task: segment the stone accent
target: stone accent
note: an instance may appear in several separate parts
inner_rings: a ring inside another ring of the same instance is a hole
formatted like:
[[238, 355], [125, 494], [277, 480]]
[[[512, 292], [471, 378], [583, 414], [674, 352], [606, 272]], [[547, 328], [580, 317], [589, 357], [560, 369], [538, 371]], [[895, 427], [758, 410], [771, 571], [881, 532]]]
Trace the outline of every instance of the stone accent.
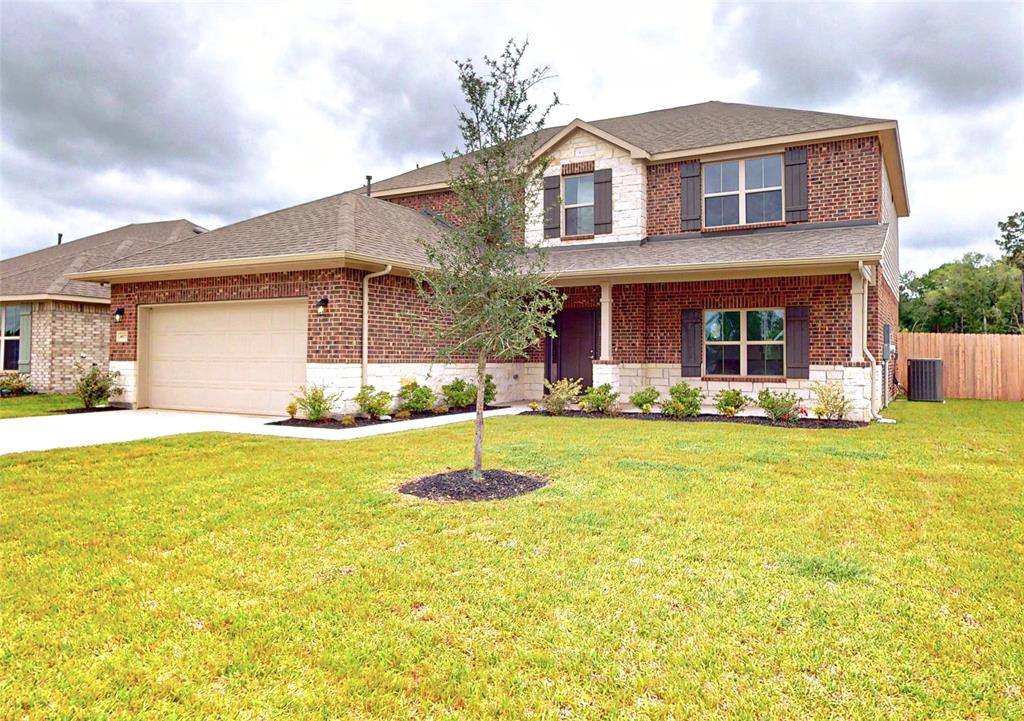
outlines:
[[98, 304], [47, 300], [33, 303], [31, 319], [31, 364], [29, 376], [33, 388], [40, 392], [55, 393], [68, 393], [73, 391], [77, 377], [74, 367], [77, 362], [85, 365], [106, 364], [109, 352], [108, 343], [110, 320], [110, 308], [103, 304]]
[[607, 383], [612, 385], [616, 389], [620, 388], [621, 383], [620, 376], [620, 366], [614, 363], [601, 362], [595, 361], [593, 368], [593, 385], [596, 387]]
[[[563, 164], [593, 162], [593, 170], [612, 169], [612, 233], [597, 235], [587, 242], [599, 243], [642, 239], [647, 233], [647, 172], [641, 161], [632, 159], [628, 151], [582, 130], [577, 130], [549, 152], [550, 164], [545, 171], [546, 176], [562, 174]], [[559, 245], [561, 239], [544, 239], [542, 188], [538, 188], [535, 212], [526, 225], [526, 242], [535, 245]]]
[[124, 390], [122, 394], [112, 399], [113, 402], [134, 407], [138, 399], [138, 369], [137, 362], [133, 361], [123, 361], [111, 360], [109, 364], [109, 370], [119, 372], [121, 376], [119, 381]]

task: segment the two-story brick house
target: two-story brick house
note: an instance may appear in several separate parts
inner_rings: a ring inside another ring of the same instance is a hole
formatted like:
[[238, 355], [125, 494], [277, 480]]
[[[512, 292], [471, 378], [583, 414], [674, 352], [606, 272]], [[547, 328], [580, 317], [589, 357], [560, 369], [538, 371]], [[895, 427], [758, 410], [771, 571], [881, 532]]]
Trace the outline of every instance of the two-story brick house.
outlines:
[[[568, 300], [557, 322], [558, 334], [521, 362], [493, 364], [500, 399], [540, 397], [544, 378], [581, 377], [588, 383], [610, 382], [626, 395], [647, 384], [664, 390], [681, 379], [706, 388], [789, 388], [808, 399], [813, 381], [840, 383], [855, 405], [854, 417], [866, 419], [884, 404], [889, 388], [883, 377], [884, 336], [897, 322], [898, 218], [909, 213], [896, 121], [713, 102], [593, 122], [578, 121], [543, 132], [537, 158], [547, 158], [538, 214], [527, 222], [526, 242], [550, 247], [550, 268]], [[393, 389], [410, 377], [438, 386], [454, 375], [471, 375], [471, 363], [438, 364], [428, 341], [416, 331], [416, 313], [425, 313], [409, 274], [427, 262], [417, 240], [445, 232], [434, 218], [455, 210], [445, 163], [437, 163], [371, 185], [369, 195], [347, 193], [268, 214], [127, 258], [72, 277], [110, 282], [112, 305], [124, 309], [123, 322], [112, 327], [111, 362], [128, 378], [127, 402], [158, 407], [276, 413], [303, 382], [325, 382], [351, 398], [363, 381]]]

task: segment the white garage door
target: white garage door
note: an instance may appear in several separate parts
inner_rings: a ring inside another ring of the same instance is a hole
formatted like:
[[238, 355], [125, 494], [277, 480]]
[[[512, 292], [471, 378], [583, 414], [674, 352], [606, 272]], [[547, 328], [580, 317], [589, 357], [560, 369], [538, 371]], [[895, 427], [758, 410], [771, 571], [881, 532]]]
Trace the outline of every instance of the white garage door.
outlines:
[[286, 405], [306, 379], [307, 306], [304, 300], [194, 304], [150, 308], [148, 327], [147, 391], [146, 405], [156, 408], [278, 415], [284, 415]]

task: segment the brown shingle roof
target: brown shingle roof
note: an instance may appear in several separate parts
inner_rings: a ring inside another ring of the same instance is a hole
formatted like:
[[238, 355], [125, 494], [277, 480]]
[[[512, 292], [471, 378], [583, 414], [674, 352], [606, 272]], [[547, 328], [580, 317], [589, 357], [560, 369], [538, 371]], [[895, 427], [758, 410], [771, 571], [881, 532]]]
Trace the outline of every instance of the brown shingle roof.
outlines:
[[[674, 152], [817, 131], [835, 130], [884, 121], [875, 118], [715, 101], [594, 121], [590, 124], [652, 154]], [[449, 182], [449, 170], [443, 160], [372, 184], [372, 191], [383, 191]], [[542, 144], [559, 132], [564, 126], [543, 129], [538, 136], [538, 144]]]
[[642, 270], [653, 271], [705, 266], [756, 266], [805, 260], [823, 262], [847, 259], [880, 259], [888, 225], [881, 224], [832, 227], [809, 227], [791, 230], [753, 232], [735, 235], [695, 234], [689, 237], [623, 244], [612, 243], [553, 249], [549, 254], [548, 268], [552, 273], [582, 275], [593, 272]]
[[350, 191], [259, 216], [207, 232], [200, 237], [184, 238], [178, 242], [123, 257], [102, 266], [103, 270], [148, 267], [336, 252], [343, 252], [416, 266], [426, 264], [426, 256], [418, 240], [438, 237], [445, 230], [436, 220], [424, 213]]
[[0, 261], [0, 297], [35, 295], [57, 295], [104, 299], [109, 299], [109, 288], [93, 283], [66, 279], [65, 274], [83, 271], [111, 262], [122, 256], [154, 248], [187, 237], [192, 237], [205, 229], [187, 220], [178, 220], [131, 224]]

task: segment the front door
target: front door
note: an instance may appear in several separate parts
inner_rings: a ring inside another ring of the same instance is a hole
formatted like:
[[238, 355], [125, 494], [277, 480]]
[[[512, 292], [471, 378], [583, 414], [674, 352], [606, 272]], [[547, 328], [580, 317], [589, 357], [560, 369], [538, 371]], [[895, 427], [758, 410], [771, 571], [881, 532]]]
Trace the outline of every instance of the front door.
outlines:
[[556, 321], [556, 331], [558, 336], [554, 343], [549, 374], [549, 379], [577, 378], [582, 379], [583, 389], [593, 385], [593, 361], [598, 355], [598, 311], [593, 309], [561, 310]]

